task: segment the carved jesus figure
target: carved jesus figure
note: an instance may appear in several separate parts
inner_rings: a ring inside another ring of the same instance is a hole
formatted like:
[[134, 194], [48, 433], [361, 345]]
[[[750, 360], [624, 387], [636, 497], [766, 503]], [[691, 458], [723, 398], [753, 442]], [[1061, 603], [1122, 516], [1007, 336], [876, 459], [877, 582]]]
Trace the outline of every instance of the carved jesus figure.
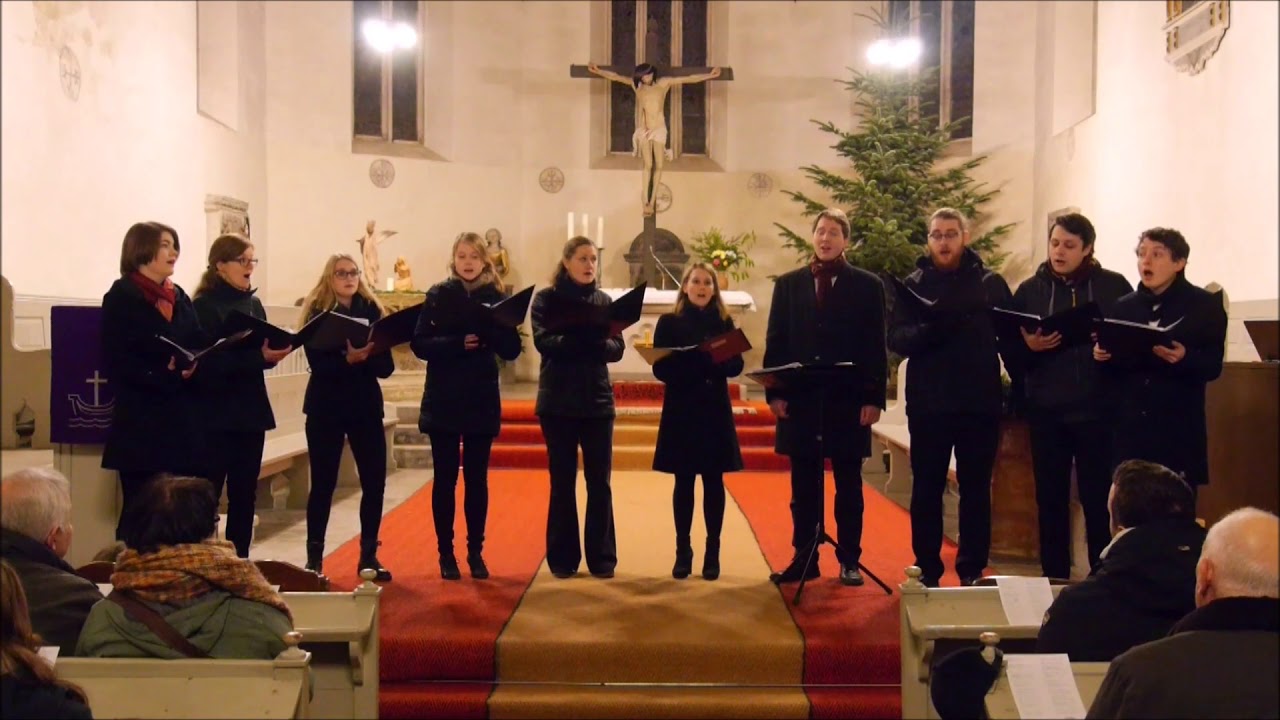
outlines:
[[379, 232], [375, 232], [375, 220], [368, 220], [366, 227], [366, 235], [356, 240], [360, 247], [364, 266], [365, 281], [373, 291], [379, 289], [381, 280], [377, 246], [391, 236], [398, 233], [393, 230], [386, 230]]
[[666, 147], [668, 132], [664, 110], [665, 101], [671, 86], [702, 82], [719, 77], [722, 71], [717, 67], [705, 74], [685, 76], [659, 77], [657, 69], [649, 63], [640, 64], [635, 68], [632, 79], [600, 68], [596, 63], [589, 63], [588, 71], [607, 80], [631, 86], [635, 92], [638, 111], [638, 123], [633, 138], [635, 149], [641, 156], [643, 163], [642, 188], [642, 200], [645, 216], [653, 215], [656, 211], [655, 199], [666, 157]]

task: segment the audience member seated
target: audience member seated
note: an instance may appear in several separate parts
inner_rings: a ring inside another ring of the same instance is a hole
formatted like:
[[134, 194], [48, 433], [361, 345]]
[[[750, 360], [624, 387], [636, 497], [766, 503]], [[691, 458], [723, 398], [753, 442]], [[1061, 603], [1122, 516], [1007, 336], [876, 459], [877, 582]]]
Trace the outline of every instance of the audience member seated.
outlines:
[[1164, 466], [1140, 460], [1122, 462], [1113, 475], [1108, 503], [1113, 541], [1102, 551], [1097, 570], [1086, 580], [1064, 588], [1048, 610], [1037, 639], [1037, 653], [1067, 653], [1072, 661], [1108, 662], [1134, 646], [1165, 637], [1172, 625], [1195, 608], [1195, 570], [1206, 532], [1195, 520], [1193, 494], [1181, 477]]
[[[171, 659], [206, 656], [215, 658], [272, 659], [285, 649], [283, 635], [293, 630], [291, 612], [280, 595], [271, 587], [251, 561], [237, 557], [233, 544], [214, 538], [217, 523], [216, 504], [209, 482], [199, 478], [163, 477], [146, 485], [130, 510], [137, 515], [125, 524], [125, 542], [129, 549], [120, 555], [112, 579], [114, 592], [92, 610], [79, 639], [78, 654], [96, 657], [154, 657]], [[149, 623], [161, 619], [178, 632], [174, 644], [153, 631]], [[132, 599], [141, 603], [141, 607], [125, 609]], [[117, 593], [125, 595], [121, 603], [114, 600]]]
[[0, 654], [0, 717], [43, 719], [67, 718], [73, 720], [88, 719], [92, 717], [82, 690], [74, 685], [56, 678], [53, 667], [36, 653], [43, 641], [33, 632], [26, 596], [16, 570], [6, 561], [0, 561]]
[[17, 471], [0, 480], [0, 556], [11, 564], [23, 584], [34, 630], [48, 644], [60, 647], [60, 654], [71, 655], [90, 610], [103, 597], [94, 583], [79, 576], [64, 559], [71, 546], [72, 538], [70, 485], [65, 477], [51, 468], [30, 468]]
[[1242, 508], [1225, 516], [1209, 530], [1196, 570], [1195, 609], [1173, 626], [1167, 638], [1135, 647], [1113, 660], [1089, 712], [1088, 718], [1280, 718], [1280, 694], [1275, 681], [1280, 668], [1280, 520], [1274, 514], [1253, 508]]

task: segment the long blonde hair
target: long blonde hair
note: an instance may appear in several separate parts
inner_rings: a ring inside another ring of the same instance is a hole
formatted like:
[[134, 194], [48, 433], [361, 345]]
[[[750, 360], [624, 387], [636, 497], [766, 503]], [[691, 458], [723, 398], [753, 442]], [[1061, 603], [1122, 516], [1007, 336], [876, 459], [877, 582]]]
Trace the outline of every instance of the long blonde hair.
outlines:
[[[316, 284], [303, 301], [297, 326], [301, 327], [316, 314], [332, 309], [338, 301], [332, 286], [333, 275], [339, 262], [345, 260], [355, 265], [357, 272], [361, 272], [359, 265], [350, 254], [340, 253], [329, 257]], [[385, 313], [385, 308], [364, 282], [362, 272], [358, 277], [357, 294], [378, 308], [380, 318]]]
[[687, 267], [682, 277], [674, 309], [676, 314], [682, 313], [686, 307], [692, 305], [685, 289], [693, 273], [700, 270], [708, 274], [711, 278], [713, 286], [713, 296], [710, 303], [716, 308], [721, 320], [730, 320], [730, 314], [722, 299], [717, 274], [709, 263], [701, 262], [695, 262]]
[[199, 297], [211, 290], [221, 281], [217, 268], [217, 263], [235, 261], [249, 249], [253, 247], [252, 243], [246, 238], [239, 234], [232, 233], [219, 236], [210, 247], [207, 266], [192, 297]]
[[491, 281], [499, 293], [504, 293], [506, 289], [505, 285], [499, 276], [492, 259], [489, 255], [486, 241], [479, 234], [465, 230], [457, 236], [451, 250], [448, 267], [451, 277], [462, 279], [458, 274], [455, 267], [455, 260], [458, 247], [464, 244], [468, 245], [478, 252], [483, 262], [483, 268], [479, 277], [483, 277], [486, 272], [491, 277]]
[[0, 561], [0, 629], [2, 640], [0, 647], [0, 675], [35, 681], [43, 685], [51, 685], [64, 689], [81, 702], [87, 702], [86, 695], [80, 687], [57, 677], [52, 666], [38, 655], [37, 650], [44, 642], [32, 629], [27, 598], [17, 573], [7, 561]]

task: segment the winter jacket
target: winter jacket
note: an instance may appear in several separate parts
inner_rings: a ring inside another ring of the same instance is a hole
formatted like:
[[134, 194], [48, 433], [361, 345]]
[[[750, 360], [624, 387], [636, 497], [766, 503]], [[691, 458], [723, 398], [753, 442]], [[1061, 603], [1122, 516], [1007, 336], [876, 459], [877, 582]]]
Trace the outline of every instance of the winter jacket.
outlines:
[[[237, 347], [218, 350], [202, 358], [198, 373], [192, 378], [199, 398], [206, 427], [211, 430], [247, 432], [263, 432], [275, 428], [275, 421], [265, 383], [264, 371], [275, 365], [264, 360], [260, 344], [241, 342]], [[235, 311], [266, 321], [265, 311], [254, 290], [242, 291], [219, 279], [212, 287], [194, 300], [193, 304], [202, 328], [211, 340], [226, 336], [224, 326]]]
[[[944, 318], [918, 310], [908, 298], [895, 298], [888, 338], [889, 349], [910, 360], [906, 368], [906, 411], [908, 415], [970, 414], [999, 415], [1004, 407], [999, 353], [1011, 353], [1009, 344], [998, 341], [988, 309], [975, 309]], [[987, 307], [1009, 308], [1013, 298], [1003, 277], [987, 268], [973, 250], [965, 248], [958, 270], [947, 272], [937, 269], [929, 257], [920, 258], [914, 271], [902, 281], [907, 288], [931, 302], [954, 290], [957, 283], [979, 284]]]
[[[742, 469], [743, 463], [729, 395], [727, 378], [739, 375], [745, 366], [741, 354], [719, 364], [714, 363], [706, 352], [689, 351], [670, 354], [653, 365], [653, 374], [665, 384], [662, 410], [653, 464], [653, 470], [670, 473], [723, 473]], [[653, 339], [655, 347], [683, 347], [697, 344], [732, 330], [734, 326], [732, 319], [722, 319], [714, 304], [700, 310], [689, 302], [680, 313], [663, 314], [658, 320]]]
[[73, 654], [78, 637], [91, 609], [103, 597], [94, 583], [76, 574], [73, 568], [46, 546], [27, 536], [9, 529], [0, 529], [0, 556], [12, 566], [20, 578], [27, 597], [32, 627], [47, 645], [60, 647], [60, 655], [68, 656]]
[[[455, 278], [439, 283], [428, 290], [411, 344], [414, 354], [427, 363], [427, 377], [420, 411], [419, 428], [422, 432], [447, 432], [462, 435], [483, 435], [494, 437], [499, 433], [501, 410], [498, 358], [510, 362], [518, 357], [522, 349], [522, 341], [515, 327], [479, 331], [481, 345], [472, 351], [464, 348], [464, 334], [447, 333], [432, 321], [430, 310], [439, 294], [447, 287], [466, 293], [461, 281]], [[500, 303], [506, 297], [492, 284], [486, 284], [468, 294], [472, 300], [489, 305]]]
[[1195, 608], [1195, 569], [1206, 534], [1205, 530], [1189, 518], [1169, 518], [1152, 521], [1128, 530], [1112, 541], [1094, 574], [1082, 582], [1064, 588], [1049, 608], [1037, 639], [1036, 651], [1043, 653], [1067, 653], [1072, 661], [1108, 662], [1132, 647], [1164, 637], [1175, 623]]
[[[1020, 338], [1007, 344], [1012, 353], [1005, 360], [1012, 376], [1017, 369], [1022, 376], [1023, 400], [1026, 408], [1034, 412], [1048, 412], [1070, 420], [1093, 419], [1099, 416], [1099, 386], [1091, 343], [1086, 342], [1072, 347], [1062, 346], [1043, 352], [1032, 352]], [[1104, 317], [1110, 315], [1117, 300], [1134, 289], [1121, 274], [1103, 268], [1090, 258], [1090, 268], [1072, 283], [1053, 272], [1048, 262], [1042, 263], [1035, 275], [1022, 283], [1013, 296], [1013, 310], [1045, 317], [1090, 302], [1096, 302]]]
[[[321, 350], [306, 346], [305, 350], [311, 372], [305, 392], [303, 411], [310, 420], [333, 422], [355, 419], [380, 419], [384, 417], [383, 398], [378, 379], [390, 377], [395, 368], [390, 351], [383, 351], [369, 356], [364, 362], [351, 364], [346, 361], [345, 348], [337, 350]], [[377, 306], [358, 294], [353, 297], [350, 309], [337, 305], [332, 311], [355, 318], [363, 318], [372, 324], [382, 316]]]
[[551, 331], [547, 329], [547, 303], [552, 295], [602, 306], [608, 306], [612, 301], [608, 295], [594, 286], [581, 286], [567, 277], [561, 279], [552, 287], [538, 291], [532, 301], [531, 316], [535, 347], [541, 355], [539, 382], [535, 412], [540, 416], [553, 416], [579, 418], [615, 417], [614, 399], [607, 364], [621, 360], [625, 347], [622, 337], [602, 338], [598, 331], [573, 329]]

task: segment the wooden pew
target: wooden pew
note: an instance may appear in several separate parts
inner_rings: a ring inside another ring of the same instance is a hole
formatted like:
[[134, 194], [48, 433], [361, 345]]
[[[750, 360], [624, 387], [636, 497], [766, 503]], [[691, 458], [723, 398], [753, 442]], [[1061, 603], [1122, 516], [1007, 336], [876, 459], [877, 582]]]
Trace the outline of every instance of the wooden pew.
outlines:
[[[929, 689], [931, 670], [935, 660], [945, 655], [947, 647], [977, 642], [983, 633], [993, 632], [1026, 650], [1038, 635], [1040, 625], [1009, 625], [996, 587], [941, 588], [927, 589], [920, 580], [921, 570], [916, 566], [906, 568], [907, 580], [899, 586], [901, 594], [900, 608], [901, 680], [903, 718], [936, 718], [937, 714], [930, 700]], [[1051, 590], [1055, 598], [1064, 585], [1052, 585]]]
[[365, 581], [351, 593], [319, 592], [282, 592], [283, 597], [293, 613], [295, 630], [303, 635], [302, 648], [310, 652], [313, 677], [312, 714], [316, 718], [374, 718], [378, 717], [379, 667], [379, 599], [381, 588], [372, 582], [376, 572], [366, 568], [359, 573]]
[[93, 718], [310, 718], [310, 654], [299, 647], [302, 635], [293, 631], [284, 637], [288, 648], [273, 660], [87, 658], [59, 657], [54, 665], [57, 676], [80, 686], [86, 693]]
[[[984, 699], [985, 709], [989, 720], [1021, 720], [1021, 715], [1019, 711], [1007, 675], [1007, 665], [1002, 667], [996, 681]], [[1082, 705], [1087, 712], [1095, 699], [1110, 666], [1110, 662], [1072, 662], [1070, 664]], [[984, 645], [994, 648], [1000, 639], [997, 633], [987, 633], [981, 639]], [[984, 654], [991, 660], [984, 647]]]

